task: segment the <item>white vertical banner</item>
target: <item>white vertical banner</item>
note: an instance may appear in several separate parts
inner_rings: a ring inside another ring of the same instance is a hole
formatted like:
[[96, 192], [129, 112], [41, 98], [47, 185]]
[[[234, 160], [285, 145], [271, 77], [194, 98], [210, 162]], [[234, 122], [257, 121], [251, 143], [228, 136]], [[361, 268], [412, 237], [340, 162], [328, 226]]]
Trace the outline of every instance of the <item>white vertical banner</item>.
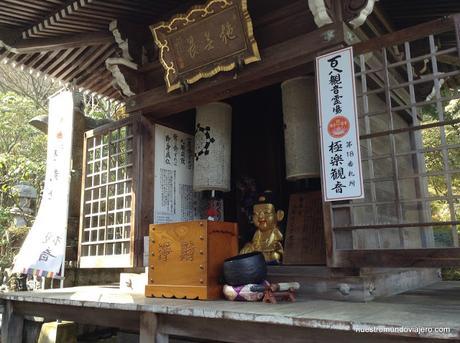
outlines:
[[362, 168], [361, 161], [358, 124], [352, 47], [343, 49], [320, 56], [316, 58], [316, 68], [317, 90], [320, 124], [322, 170], [322, 184], [324, 201], [330, 201], [364, 198]]
[[68, 225], [68, 214], [71, 168], [71, 160], [73, 125], [74, 109], [74, 96], [72, 92], [65, 91], [49, 99], [47, 159], [45, 184], [41, 204], [34, 223], [15, 260], [13, 271], [26, 274], [33, 274], [52, 278], [63, 273], [59, 274], [65, 258], [67, 225]]

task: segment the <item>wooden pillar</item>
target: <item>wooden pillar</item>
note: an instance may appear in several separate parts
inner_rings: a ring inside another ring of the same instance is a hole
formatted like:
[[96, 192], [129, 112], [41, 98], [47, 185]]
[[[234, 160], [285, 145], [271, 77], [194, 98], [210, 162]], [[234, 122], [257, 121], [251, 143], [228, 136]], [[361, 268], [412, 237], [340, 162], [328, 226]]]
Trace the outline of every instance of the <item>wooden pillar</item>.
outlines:
[[159, 317], [157, 314], [149, 312], [142, 312], [140, 315], [140, 336], [139, 343], [169, 343], [169, 335], [159, 332]]
[[23, 334], [24, 318], [23, 316], [14, 313], [14, 306], [12, 301], [6, 301], [5, 308], [2, 318], [1, 333], [1, 342], [10, 343], [22, 343]]
[[72, 170], [70, 184], [69, 202], [68, 223], [67, 238], [66, 261], [71, 261], [76, 262], [77, 260], [78, 240], [79, 222], [80, 213], [81, 191], [83, 148], [84, 132], [86, 131], [85, 118], [83, 111], [80, 107], [79, 97], [75, 95], [74, 114], [73, 136], [72, 147]]

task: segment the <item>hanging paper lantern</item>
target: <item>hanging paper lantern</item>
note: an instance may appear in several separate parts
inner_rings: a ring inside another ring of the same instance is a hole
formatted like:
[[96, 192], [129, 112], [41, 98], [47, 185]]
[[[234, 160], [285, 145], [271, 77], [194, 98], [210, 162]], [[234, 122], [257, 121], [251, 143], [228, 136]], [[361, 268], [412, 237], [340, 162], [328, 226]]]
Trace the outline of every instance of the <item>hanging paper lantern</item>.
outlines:
[[199, 191], [212, 190], [225, 192], [230, 190], [231, 145], [231, 131], [232, 109], [230, 105], [220, 102], [214, 102], [203, 106], [197, 107], [196, 112], [195, 143], [195, 154], [193, 184], [194, 191]]
[[315, 82], [313, 77], [298, 77], [286, 81], [281, 84], [282, 92], [283, 113], [285, 130], [284, 132], [285, 142], [286, 176], [287, 180], [295, 180], [308, 178], [319, 177], [320, 173], [318, 143], [318, 135], [317, 112], [315, 98]]

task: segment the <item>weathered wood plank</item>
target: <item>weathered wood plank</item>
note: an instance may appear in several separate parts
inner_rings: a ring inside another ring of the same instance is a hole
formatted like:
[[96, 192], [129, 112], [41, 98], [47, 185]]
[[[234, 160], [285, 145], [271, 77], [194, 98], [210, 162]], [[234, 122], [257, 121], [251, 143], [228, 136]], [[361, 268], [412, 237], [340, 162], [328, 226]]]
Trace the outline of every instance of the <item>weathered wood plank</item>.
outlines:
[[367, 334], [363, 333], [334, 331], [323, 329], [317, 329], [294, 327], [290, 327], [286, 325], [271, 325], [241, 321], [221, 320], [209, 319], [205, 321], [189, 317], [167, 316], [160, 317], [160, 327], [165, 332], [173, 335], [206, 339], [216, 342], [233, 342], [237, 343], [244, 342], [271, 343], [287, 342], [298, 343], [311, 343], [340, 342], [338, 341], [361, 343], [374, 342], [378, 343], [389, 342], [430, 342], [433, 341], [415, 337], [400, 337], [388, 335]]
[[24, 319], [23, 338], [23, 343], [37, 343], [41, 330], [43, 322], [35, 321], [31, 321], [26, 319], [25, 321]]
[[437, 267], [460, 266], [460, 248], [441, 248], [437, 249], [398, 249], [350, 250], [335, 250], [335, 263], [331, 267], [396, 267], [400, 268], [413, 267]]
[[27, 54], [51, 50], [58, 50], [97, 45], [111, 44], [115, 42], [112, 32], [106, 31], [99, 32], [85, 33], [66, 36], [47, 38], [33, 38], [17, 42], [13, 47], [17, 50], [17, 53], [23, 54]]
[[158, 332], [158, 315], [151, 313], [145, 312], [140, 314], [140, 328], [139, 330], [140, 336], [139, 343], [165, 343], [169, 342], [169, 336]]
[[1, 338], [1, 342], [16, 343], [22, 343], [22, 335], [24, 323], [24, 316], [16, 312], [15, 303], [16, 302], [8, 301], [6, 303], [5, 310], [2, 317]]
[[[131, 331], [138, 331], [140, 326], [139, 312], [131, 311], [127, 312], [122, 310], [95, 308], [53, 304], [36, 304], [28, 302], [14, 301], [8, 301], [13, 304], [14, 313], [18, 318], [13, 318], [14, 322], [7, 327], [12, 329], [6, 331], [8, 338], [13, 334], [17, 334], [20, 325], [22, 334], [22, 316], [27, 315], [35, 315], [44, 317], [50, 319], [56, 319], [74, 321], [82, 324], [86, 324], [109, 327], [114, 327]], [[11, 342], [6, 339], [4, 340], [2, 335], [2, 342]]]
[[[280, 303], [275, 305], [260, 303], [247, 303], [223, 301], [196, 301], [177, 299], [146, 298], [140, 294], [122, 292], [118, 289], [105, 287], [82, 287], [61, 289], [52, 291], [5, 293], [0, 294], [0, 298], [7, 299], [24, 304], [34, 310], [27, 312], [40, 313], [46, 316], [50, 306], [54, 307], [50, 321], [58, 315], [66, 318], [70, 312], [78, 323], [91, 321], [95, 325], [117, 327], [120, 321], [125, 323], [137, 318], [136, 328], [133, 323], [127, 330], [134, 332], [140, 329], [139, 312], [155, 312], [161, 318], [167, 314], [175, 317], [177, 323], [186, 327], [185, 319], [196, 318], [196, 323], [212, 323], [221, 322], [225, 327], [236, 324], [230, 328], [244, 332], [243, 328], [251, 323], [264, 325], [258, 326], [262, 333], [269, 337], [276, 328], [287, 328], [285, 332], [295, 332], [297, 327], [307, 338], [310, 332], [303, 329], [325, 330], [347, 342], [354, 342], [354, 336], [339, 336], [344, 332], [355, 334], [357, 329], [376, 327], [385, 330], [424, 326], [449, 328], [450, 332], [412, 332], [402, 331], [393, 333], [400, 341], [417, 335], [421, 338], [432, 339], [460, 339], [460, 309], [459, 305], [460, 285], [455, 282], [442, 282], [423, 289], [407, 297], [395, 296], [391, 299], [387, 298], [384, 302], [378, 299], [370, 303], [351, 303], [343, 301], [300, 299], [294, 303]], [[166, 335], [174, 333], [163, 326], [160, 318], [159, 333]], [[111, 316], [105, 317], [107, 311], [119, 317], [114, 321]], [[205, 329], [207, 325], [198, 325], [194, 330]], [[220, 340], [226, 341], [225, 332], [222, 331]], [[66, 311], [68, 307], [74, 308], [75, 312]], [[373, 337], [364, 335], [371, 342]]]
[[134, 241], [135, 266], [143, 266], [144, 242], [144, 236], [149, 236], [149, 224], [153, 222], [154, 191], [153, 189], [154, 181], [154, 173], [152, 172], [154, 164], [154, 147], [155, 141], [154, 136], [155, 134], [153, 125], [143, 116], [140, 116], [139, 123], [139, 136], [141, 140], [139, 152], [139, 167], [138, 174], [136, 178], [137, 188], [136, 198], [140, 205], [139, 214], [139, 223]]
[[[335, 264], [337, 258], [335, 254], [334, 238], [334, 234], [332, 228], [332, 215], [331, 202], [322, 202], [323, 215], [324, 231], [325, 244], [326, 256], [326, 262], [327, 266], [331, 266]], [[347, 243], [351, 246], [351, 234], [349, 234], [347, 238]]]
[[293, 265], [297, 264], [304, 265], [322, 265], [326, 263], [325, 240], [324, 240], [322, 199], [322, 195], [319, 190], [314, 192], [310, 192], [291, 194], [289, 202], [289, 209], [288, 218], [285, 236], [285, 253], [283, 259], [283, 264]]
[[139, 343], [148, 343], [152, 342], [152, 336], [157, 330], [157, 315], [153, 313], [141, 313], [140, 318], [139, 339]]
[[360, 43], [354, 45], [354, 54], [361, 54], [380, 49], [381, 48], [400, 44], [406, 41], [414, 40], [428, 35], [440, 33], [453, 29], [453, 22], [456, 16], [451, 16], [449, 17], [445, 17], [432, 21], [414, 26], [398, 31], [396, 36], [394, 32]]

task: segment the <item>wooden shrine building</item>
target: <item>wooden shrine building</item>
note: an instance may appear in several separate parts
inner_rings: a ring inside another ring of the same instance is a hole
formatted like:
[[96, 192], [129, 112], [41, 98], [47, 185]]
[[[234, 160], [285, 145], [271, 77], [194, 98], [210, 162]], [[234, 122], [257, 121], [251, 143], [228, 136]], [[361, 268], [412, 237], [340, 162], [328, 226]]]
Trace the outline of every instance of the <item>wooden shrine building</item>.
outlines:
[[[62, 82], [70, 91], [92, 94], [125, 104], [127, 118], [86, 131], [83, 122], [74, 125], [74, 168], [79, 170], [72, 177], [66, 259], [68, 268], [67, 287], [117, 282], [120, 272], [141, 272], [154, 261], [147, 250], [149, 227], [156, 219], [156, 208], [163, 199], [157, 200], [156, 175], [159, 126], [193, 136], [196, 129], [195, 115], [197, 108], [219, 102], [232, 107], [231, 130], [227, 130], [231, 150], [229, 188], [219, 193], [224, 205], [224, 219], [238, 224], [240, 249], [254, 234], [245, 201], [255, 195], [247, 190], [273, 190], [277, 208], [285, 210], [287, 219], [280, 225], [284, 236], [283, 264], [269, 267], [269, 276], [274, 280], [296, 280], [302, 284], [300, 296], [315, 300], [282, 308], [228, 304], [145, 298], [125, 292], [84, 289], [48, 293], [38, 300], [33, 294], [0, 296], [6, 300], [2, 338], [11, 340], [25, 314], [109, 325], [98, 318], [104, 315], [113, 326], [130, 331], [140, 331], [141, 341], [167, 341], [170, 335], [239, 342], [246, 324], [248, 341], [258, 341], [265, 329], [274, 331], [270, 343], [292, 333], [292, 341], [334, 341], [338, 336], [356, 341], [386, 341], [460, 338], [460, 310], [447, 309], [448, 293], [458, 303], [460, 290], [454, 283], [440, 283], [440, 268], [460, 266], [459, 230], [460, 226], [460, 69], [460, 2], [452, 0], [341, 0], [153, 0], [2, 0], [0, 6], [0, 61]], [[325, 201], [319, 146], [321, 142], [318, 123], [316, 57], [352, 46], [358, 134], [363, 183], [363, 197], [353, 200]], [[448, 334], [366, 331], [372, 338], [358, 335], [360, 327], [443, 326], [425, 312], [417, 325], [416, 315], [432, 309], [451, 329]], [[287, 120], [287, 96], [305, 100], [310, 117], [307, 131], [296, 131], [298, 117]], [[378, 299], [426, 286], [426, 291], [417, 292], [405, 319], [403, 307], [389, 311], [399, 301], [412, 301], [403, 294], [378, 303]], [[285, 151], [300, 151], [297, 155], [309, 156], [306, 162], [309, 173], [295, 176], [296, 160]], [[303, 89], [286, 90], [290, 81], [301, 79]], [[338, 301], [364, 302], [376, 299], [372, 304], [352, 304]], [[88, 312], [88, 321], [80, 317], [82, 307]], [[125, 319], [125, 310], [136, 314]], [[239, 6], [239, 12], [231, 12], [232, 6]], [[388, 310], [389, 316], [375, 316]], [[326, 315], [338, 310], [336, 317]]]

